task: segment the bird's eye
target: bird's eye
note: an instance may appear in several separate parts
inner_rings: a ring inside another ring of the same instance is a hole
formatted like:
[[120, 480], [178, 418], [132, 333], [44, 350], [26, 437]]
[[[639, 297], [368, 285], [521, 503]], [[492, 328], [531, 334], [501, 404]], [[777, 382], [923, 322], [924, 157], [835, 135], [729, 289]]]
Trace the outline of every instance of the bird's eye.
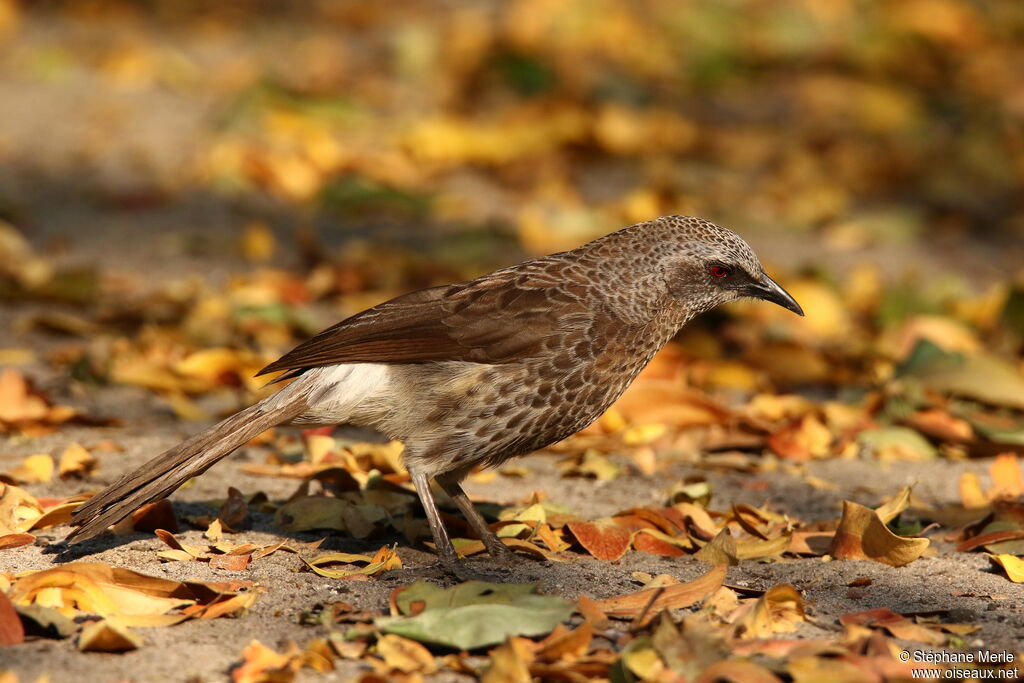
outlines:
[[716, 278], [726, 278], [730, 276], [731, 272], [729, 268], [719, 265], [713, 265], [710, 269], [711, 275]]

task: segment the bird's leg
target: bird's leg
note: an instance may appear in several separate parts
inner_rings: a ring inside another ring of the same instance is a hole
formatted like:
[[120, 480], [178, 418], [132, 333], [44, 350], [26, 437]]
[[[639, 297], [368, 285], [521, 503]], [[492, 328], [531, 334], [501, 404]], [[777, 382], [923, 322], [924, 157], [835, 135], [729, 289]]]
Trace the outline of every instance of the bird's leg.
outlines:
[[466, 572], [462, 562], [455, 552], [442, 521], [431, 490], [428, 477], [421, 472], [410, 470], [411, 478], [425, 512], [430, 529], [434, 540], [441, 565], [448, 571], [461, 578]]
[[436, 477], [437, 482], [456, 504], [483, 543], [491, 556], [496, 559], [506, 561], [512, 560], [514, 555], [490, 528], [486, 521], [468, 498], [460, 483], [459, 473], [451, 472]]

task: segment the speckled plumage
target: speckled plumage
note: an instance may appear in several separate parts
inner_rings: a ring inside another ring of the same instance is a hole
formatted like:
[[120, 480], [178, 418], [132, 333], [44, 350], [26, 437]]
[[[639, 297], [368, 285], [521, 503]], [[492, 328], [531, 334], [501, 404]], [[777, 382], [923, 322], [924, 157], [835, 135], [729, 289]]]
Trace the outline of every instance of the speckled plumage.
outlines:
[[[406, 444], [404, 458], [425, 507], [443, 561], [452, 568], [456, 562], [426, 483], [434, 477], [447, 489], [494, 555], [505, 550], [466, 499], [458, 483], [474, 465], [493, 465], [570, 436], [596, 419], [619, 397], [658, 350], [692, 317], [719, 304], [744, 296], [763, 297], [800, 313], [798, 305], [766, 275], [751, 248], [735, 233], [698, 218], [670, 216], [626, 228], [570, 251], [535, 259], [461, 283], [413, 292], [368, 309], [322, 332], [265, 368], [263, 372], [286, 371], [282, 377], [295, 379], [279, 393], [249, 409], [246, 426], [273, 419], [303, 425], [349, 423], [373, 428]], [[224, 438], [223, 423], [209, 430], [216, 449], [201, 440], [168, 453], [99, 494], [75, 515], [81, 537], [89, 537], [158, 494], [165, 495], [179, 484], [176, 461], [189, 463], [188, 472], [204, 470], [243, 442]]]

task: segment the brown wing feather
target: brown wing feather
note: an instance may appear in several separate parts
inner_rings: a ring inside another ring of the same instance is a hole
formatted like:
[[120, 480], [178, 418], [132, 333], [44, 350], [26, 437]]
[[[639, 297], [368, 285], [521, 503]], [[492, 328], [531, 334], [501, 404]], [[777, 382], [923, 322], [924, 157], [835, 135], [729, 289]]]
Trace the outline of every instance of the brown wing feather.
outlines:
[[567, 316], [584, 313], [587, 309], [560, 287], [516, 273], [499, 271], [467, 283], [424, 289], [398, 297], [355, 315], [325, 330], [297, 347], [263, 369], [259, 374], [343, 363], [370, 362], [408, 363], [455, 360], [489, 363], [507, 363], [529, 355], [539, 349], [545, 340], [555, 333]]

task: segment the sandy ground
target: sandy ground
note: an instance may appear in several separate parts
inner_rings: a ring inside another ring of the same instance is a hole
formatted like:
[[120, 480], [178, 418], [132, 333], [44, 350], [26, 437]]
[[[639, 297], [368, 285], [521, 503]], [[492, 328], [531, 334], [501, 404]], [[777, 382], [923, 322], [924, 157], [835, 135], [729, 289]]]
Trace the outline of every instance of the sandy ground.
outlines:
[[[414, 571], [430, 566], [433, 557], [423, 548], [400, 547], [405, 566], [414, 569], [367, 582], [339, 582], [301, 571], [297, 556], [279, 553], [259, 561], [243, 574], [213, 570], [203, 563], [162, 563], [155, 555], [163, 546], [154, 536], [139, 535], [93, 539], [72, 554], [59, 557], [49, 548], [36, 545], [5, 551], [2, 558], [6, 571], [54, 567], [59, 561], [80, 558], [174, 579], [224, 580], [230, 576], [255, 580], [267, 588], [250, 612], [239, 618], [186, 622], [174, 627], [140, 630], [147, 644], [139, 650], [120, 655], [79, 653], [72, 641], [37, 640], [0, 651], [0, 668], [11, 668], [28, 681], [46, 673], [54, 680], [223, 680], [252, 638], [281, 650], [292, 639], [301, 644], [325, 635], [323, 627], [298, 625], [300, 615], [318, 604], [343, 600], [365, 609], [385, 610], [389, 591], [422, 575], [444, 584], [451, 581], [434, 571]], [[775, 473], [753, 475], [680, 465], [657, 477], [626, 475], [604, 484], [558, 476], [552, 456], [534, 455], [519, 461], [530, 473], [467, 486], [473, 498], [509, 504], [539, 490], [585, 517], [597, 517], [633, 506], [658, 502], [673, 481], [698, 473], [706, 475], [715, 493], [716, 509], [734, 502], [771, 503], [772, 508], [807, 521], [835, 519], [842, 498], [874, 504], [911, 482], [924, 501], [938, 503], [955, 500], [957, 475], [968, 469], [983, 472], [986, 462], [879, 463], [863, 461], [823, 461], [810, 464], [808, 473], [836, 484], [835, 490], [811, 488], [804, 478]], [[1024, 588], [991, 571], [984, 555], [953, 552], [939, 543], [939, 553], [898, 569], [869, 562], [824, 562], [818, 559], [745, 564], [729, 569], [727, 583], [757, 588], [788, 582], [802, 591], [813, 619], [797, 635], [812, 638], [837, 630], [839, 615], [885, 606], [899, 613], [947, 610], [947, 619], [983, 627], [968, 640], [973, 647], [1015, 651], [1024, 636]], [[100, 454], [101, 470], [88, 486], [101, 486], [196, 428], [163, 416], [158, 401], [134, 389], [110, 389], [74, 401], [104, 414], [138, 415], [122, 428], [70, 428], [33, 440], [8, 440], [0, 454], [0, 469], [9, 469], [23, 456], [37, 452], [58, 452], [73, 440], [88, 444], [109, 437], [126, 448], [122, 454]], [[620, 562], [610, 563], [569, 555], [568, 563], [546, 563], [523, 558], [513, 567], [496, 566], [487, 559], [476, 560], [473, 566], [511, 582], [538, 582], [542, 591], [574, 598], [584, 593], [598, 599], [638, 588], [630, 572], [666, 573], [688, 581], [706, 569], [693, 558], [674, 559], [630, 551]], [[252, 476], [240, 471], [241, 464], [264, 459], [259, 447], [249, 447], [239, 452], [172, 497], [179, 515], [216, 512], [210, 501], [221, 498], [229, 485], [248, 493], [262, 490], [275, 500], [291, 494], [296, 481]], [[231, 541], [267, 544], [283, 538], [268, 514], [256, 514], [252, 529], [232, 537]], [[363, 542], [336, 535], [328, 537], [323, 548], [352, 552], [373, 552], [387, 538]], [[28, 486], [34, 495], [68, 495], [84, 488], [81, 482]], [[349, 680], [359, 669], [354, 663], [326, 676], [307, 672], [302, 676], [322, 680]], [[871, 578], [871, 585], [851, 593], [846, 584], [858, 577]], [[179, 535], [184, 542], [202, 543], [201, 532], [193, 530]], [[43, 533], [43, 540], [60, 540], [67, 532], [60, 527]], [[297, 540], [315, 541], [321, 534], [293, 534]], [[767, 481], [765, 489], [750, 490], [754, 478]]]

